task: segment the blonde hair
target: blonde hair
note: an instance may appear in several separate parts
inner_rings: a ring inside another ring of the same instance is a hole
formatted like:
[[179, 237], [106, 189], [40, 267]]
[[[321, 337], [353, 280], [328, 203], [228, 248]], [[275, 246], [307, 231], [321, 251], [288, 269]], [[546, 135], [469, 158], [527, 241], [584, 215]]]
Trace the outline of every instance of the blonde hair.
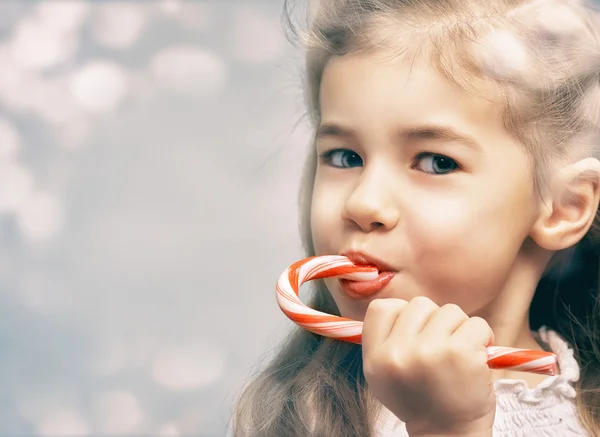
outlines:
[[[311, 0], [308, 29], [303, 40], [306, 45], [306, 96], [309, 118], [315, 127], [319, 122], [319, 87], [324, 68], [331, 57], [379, 51], [410, 61], [422, 57], [466, 92], [473, 92], [503, 104], [505, 128], [518, 139], [530, 156], [536, 189], [542, 193], [552, 167], [563, 161], [600, 156], [600, 26], [596, 13], [580, 0], [540, 0], [529, 2], [518, 0]], [[371, 396], [363, 375], [360, 346], [331, 340], [296, 328], [274, 358], [248, 385], [237, 402], [233, 417], [234, 436], [272, 437], [278, 436], [372, 436], [379, 409], [377, 401]], [[561, 334], [574, 348], [582, 369], [577, 400], [581, 420], [592, 435], [600, 435], [600, 334], [599, 313], [600, 240], [596, 236], [600, 220], [597, 215], [596, 222], [586, 237], [573, 248], [557, 255], [551, 270], [540, 280], [530, 310], [530, 325], [533, 330], [545, 325]], [[300, 197], [302, 238], [307, 256], [314, 255], [310, 229], [310, 205], [316, 165], [314, 146], [307, 159]], [[323, 283], [319, 282], [308, 304], [318, 310], [340, 315], [337, 306]], [[295, 32], [290, 5], [287, 1], [285, 18], [290, 29]], [[485, 83], [493, 83], [501, 95], [486, 92]]]

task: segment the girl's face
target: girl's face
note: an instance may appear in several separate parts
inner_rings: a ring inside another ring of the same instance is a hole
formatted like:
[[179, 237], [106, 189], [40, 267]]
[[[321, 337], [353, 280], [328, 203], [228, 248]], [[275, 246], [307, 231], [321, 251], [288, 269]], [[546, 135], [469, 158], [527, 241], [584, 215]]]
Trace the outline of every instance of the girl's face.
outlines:
[[374, 56], [362, 57], [345, 56], [332, 58], [325, 68], [320, 91], [321, 122], [316, 143], [318, 157], [311, 211], [312, 236], [317, 256], [356, 251], [388, 265], [397, 273], [389, 284], [375, 294], [363, 298], [349, 297], [336, 278], [325, 281], [343, 316], [362, 320], [369, 302], [376, 298], [394, 297], [409, 300], [416, 296], [427, 296], [438, 304], [457, 303], [467, 314], [484, 313], [496, 304], [517, 264], [526, 262], [524, 243], [537, 217], [538, 201], [535, 194], [529, 160], [523, 147], [512, 138], [503, 126], [500, 106], [464, 93], [433, 69], [420, 64], [404, 65]]

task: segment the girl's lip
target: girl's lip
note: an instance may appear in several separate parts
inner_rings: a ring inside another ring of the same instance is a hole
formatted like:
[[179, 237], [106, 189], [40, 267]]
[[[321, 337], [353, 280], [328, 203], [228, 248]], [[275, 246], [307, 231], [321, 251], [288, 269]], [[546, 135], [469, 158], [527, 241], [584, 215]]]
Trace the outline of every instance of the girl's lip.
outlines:
[[358, 251], [349, 251], [340, 253], [340, 255], [345, 256], [351, 261], [356, 264], [363, 265], [368, 265], [376, 267], [381, 272], [390, 272], [395, 271], [395, 269], [381, 261]]
[[376, 279], [368, 281], [355, 281], [344, 279], [340, 279], [339, 281], [344, 292], [349, 296], [355, 298], [363, 298], [368, 297], [380, 291], [392, 280], [396, 273], [397, 272], [380, 272], [378, 277]]

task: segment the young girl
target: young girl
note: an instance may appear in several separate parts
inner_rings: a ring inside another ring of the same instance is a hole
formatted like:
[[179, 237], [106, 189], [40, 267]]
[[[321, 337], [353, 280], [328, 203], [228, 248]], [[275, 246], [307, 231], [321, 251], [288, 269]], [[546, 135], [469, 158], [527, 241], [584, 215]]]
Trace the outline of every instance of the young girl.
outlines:
[[[302, 206], [303, 237], [308, 255], [343, 254], [358, 262], [375, 264], [393, 276], [385, 286], [364, 291], [358, 283], [331, 278], [320, 282], [309, 307], [364, 322], [362, 346], [325, 338], [297, 328], [272, 362], [244, 390], [235, 407], [230, 433], [236, 437], [345, 436], [470, 436], [600, 436], [600, 331], [597, 323], [600, 262], [597, 240], [593, 234], [600, 196], [600, 51], [598, 15], [578, 0], [323, 0], [311, 6], [306, 59], [309, 111], [316, 130], [307, 163]], [[556, 352], [560, 373], [553, 377], [488, 369], [485, 348], [491, 344]]]

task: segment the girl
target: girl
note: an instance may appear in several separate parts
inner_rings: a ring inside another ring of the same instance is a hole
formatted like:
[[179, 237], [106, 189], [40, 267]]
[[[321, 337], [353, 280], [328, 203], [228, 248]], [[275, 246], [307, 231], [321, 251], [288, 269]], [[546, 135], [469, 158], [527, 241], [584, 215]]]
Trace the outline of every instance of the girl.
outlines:
[[[600, 47], [597, 14], [578, 0], [324, 0], [311, 7], [306, 57], [309, 112], [316, 131], [307, 163], [302, 206], [303, 238], [308, 255], [343, 254], [360, 263], [374, 263], [393, 277], [385, 286], [366, 289], [358, 283], [328, 279], [319, 284], [310, 307], [364, 322], [362, 346], [330, 340], [297, 328], [270, 365], [246, 387], [234, 410], [232, 433], [235, 437], [344, 436], [600, 436], [600, 354], [597, 315], [600, 256], [593, 232], [600, 199]], [[559, 375], [550, 377], [487, 368], [485, 348], [491, 344], [520, 348], [553, 350], [558, 356]]]

